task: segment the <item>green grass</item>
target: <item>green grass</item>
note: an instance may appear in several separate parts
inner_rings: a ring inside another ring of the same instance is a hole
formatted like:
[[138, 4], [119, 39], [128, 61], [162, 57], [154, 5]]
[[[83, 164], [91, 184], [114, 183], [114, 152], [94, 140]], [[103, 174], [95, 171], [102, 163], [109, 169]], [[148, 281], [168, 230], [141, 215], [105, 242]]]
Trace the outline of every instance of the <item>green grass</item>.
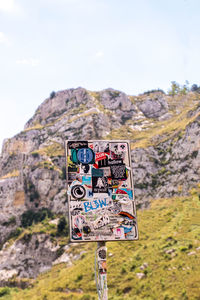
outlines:
[[[178, 95], [175, 98], [170, 96], [168, 100], [171, 104], [171, 111], [172, 117], [168, 120], [160, 121], [153, 119], [149, 119], [150, 123], [145, 130], [140, 131], [134, 130], [129, 127], [131, 125], [131, 121], [129, 121], [123, 126], [110, 132], [104, 139], [128, 139], [132, 141], [131, 149], [140, 147], [145, 148], [159, 143], [184, 133], [186, 126], [192, 122], [198, 117], [200, 113], [198, 112], [192, 116], [188, 118], [188, 112], [192, 110], [195, 112], [196, 109], [199, 105], [199, 97], [190, 95], [190, 96], [180, 103], [183, 98]], [[173, 104], [176, 100], [176, 107], [181, 106], [181, 110], [180, 113], [175, 113]], [[133, 125], [139, 125], [143, 121], [139, 120], [140, 121], [135, 121]]]
[[[156, 200], [152, 201], [150, 210], [138, 211], [139, 240], [134, 242], [107, 242], [108, 254], [108, 276], [109, 298], [114, 300], [127, 299], [157, 299], [161, 300], [178, 299], [183, 300], [187, 299], [196, 300], [200, 299], [200, 274], [199, 270], [200, 260], [200, 250], [195, 249], [200, 247], [200, 189], [193, 189], [190, 196], [184, 197]], [[39, 275], [30, 288], [23, 290], [9, 289], [9, 294], [3, 295], [0, 299], [23, 300], [27, 299], [38, 300], [46, 299], [50, 300], [73, 299], [97, 299], [96, 288], [94, 278], [94, 252], [96, 247], [96, 243], [84, 243], [77, 246], [72, 245], [70, 252], [74, 254], [84, 251], [80, 259], [74, 262], [73, 266], [68, 267], [64, 264], [54, 266], [49, 272]], [[135, 274], [141, 272], [145, 273], [145, 278], [139, 280]], [[148, 262], [148, 266], [144, 271], [139, 268], [144, 262]], [[166, 251], [172, 249], [172, 254], [167, 254]], [[191, 251], [195, 251], [195, 255], [188, 255]]]

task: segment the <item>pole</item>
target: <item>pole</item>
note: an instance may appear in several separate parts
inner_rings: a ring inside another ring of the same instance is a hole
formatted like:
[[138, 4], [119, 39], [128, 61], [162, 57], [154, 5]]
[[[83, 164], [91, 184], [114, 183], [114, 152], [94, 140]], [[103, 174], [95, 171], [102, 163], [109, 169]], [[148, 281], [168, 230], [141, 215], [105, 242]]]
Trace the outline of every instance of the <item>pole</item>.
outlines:
[[102, 241], [101, 242], [97, 242], [97, 256], [98, 274], [98, 281], [97, 285], [98, 299], [101, 300], [108, 300], [107, 278], [107, 267], [106, 263], [107, 251], [106, 242]]

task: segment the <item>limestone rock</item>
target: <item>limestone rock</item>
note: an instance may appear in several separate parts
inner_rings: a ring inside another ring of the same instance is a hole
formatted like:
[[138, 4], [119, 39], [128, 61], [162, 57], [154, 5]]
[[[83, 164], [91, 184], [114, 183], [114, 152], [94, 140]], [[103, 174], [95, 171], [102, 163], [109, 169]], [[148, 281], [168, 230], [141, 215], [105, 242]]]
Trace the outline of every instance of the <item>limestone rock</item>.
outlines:
[[168, 112], [168, 105], [166, 101], [163, 96], [159, 96], [159, 97], [153, 99], [151, 98], [147, 98], [143, 103], [139, 104], [139, 108], [147, 118], [156, 118], [160, 117]]

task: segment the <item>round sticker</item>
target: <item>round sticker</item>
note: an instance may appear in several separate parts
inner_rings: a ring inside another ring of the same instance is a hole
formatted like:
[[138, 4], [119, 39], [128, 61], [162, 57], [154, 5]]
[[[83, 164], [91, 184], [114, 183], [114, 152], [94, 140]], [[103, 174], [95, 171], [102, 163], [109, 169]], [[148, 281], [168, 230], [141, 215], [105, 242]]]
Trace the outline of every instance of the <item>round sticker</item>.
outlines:
[[84, 187], [80, 185], [74, 185], [71, 190], [71, 194], [74, 198], [79, 199], [81, 199], [85, 197], [86, 193], [86, 191]]
[[78, 150], [77, 157], [79, 161], [80, 162], [84, 164], [88, 164], [92, 162], [93, 162], [94, 155], [92, 149], [88, 148], [83, 148]]

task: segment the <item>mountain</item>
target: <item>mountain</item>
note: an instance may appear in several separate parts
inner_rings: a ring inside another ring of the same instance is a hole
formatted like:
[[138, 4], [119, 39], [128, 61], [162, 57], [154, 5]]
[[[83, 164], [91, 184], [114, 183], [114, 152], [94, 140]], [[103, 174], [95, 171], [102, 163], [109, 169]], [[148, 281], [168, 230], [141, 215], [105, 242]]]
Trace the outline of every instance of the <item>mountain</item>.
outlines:
[[69, 264], [81, 257], [80, 252], [73, 254], [70, 247], [66, 246], [68, 242], [66, 235], [67, 227], [59, 232], [63, 221], [62, 216], [67, 214], [67, 200], [65, 176], [65, 164], [64, 141], [68, 139], [129, 139], [131, 143], [131, 154], [137, 207], [142, 209], [149, 208], [153, 199], [161, 199], [188, 196], [192, 188], [196, 188], [200, 180], [200, 138], [200, 96], [198, 92], [179, 93], [172, 95], [166, 94], [160, 90], [147, 92], [137, 96], [131, 96], [119, 91], [110, 88], [99, 92], [92, 92], [82, 88], [76, 88], [52, 93], [38, 108], [33, 116], [25, 125], [24, 130], [12, 138], [4, 141], [0, 161], [0, 244], [2, 249], [0, 253], [0, 279], [1, 285], [8, 285], [14, 275], [16, 285], [26, 285], [21, 278], [35, 278], [39, 273], [49, 270], [54, 263], [65, 262]]
[[[108, 295], [110, 300], [139, 300], [143, 299], [156, 300], [170, 300], [174, 299], [187, 300], [199, 300], [200, 288], [199, 284], [200, 278], [199, 266], [200, 260], [200, 231], [199, 227], [200, 211], [199, 201], [200, 191], [200, 185], [198, 189], [193, 189], [189, 196], [176, 197], [151, 201], [151, 208], [138, 211], [138, 219], [140, 234], [139, 240], [135, 242], [107, 242], [108, 256], [107, 262], [108, 270]], [[21, 282], [14, 277], [7, 282], [8, 287], [0, 289], [0, 299], [25, 300], [31, 299], [38, 300], [42, 299], [55, 300], [62, 300], [67, 299], [78, 300], [93, 300], [97, 299], [94, 270], [94, 259], [96, 247], [96, 243], [85, 243], [81, 244], [71, 244], [62, 255], [68, 255], [69, 260], [61, 264], [54, 265], [50, 271], [44, 272], [38, 276], [36, 280], [21, 278]], [[28, 232], [37, 230], [34, 225]]]

